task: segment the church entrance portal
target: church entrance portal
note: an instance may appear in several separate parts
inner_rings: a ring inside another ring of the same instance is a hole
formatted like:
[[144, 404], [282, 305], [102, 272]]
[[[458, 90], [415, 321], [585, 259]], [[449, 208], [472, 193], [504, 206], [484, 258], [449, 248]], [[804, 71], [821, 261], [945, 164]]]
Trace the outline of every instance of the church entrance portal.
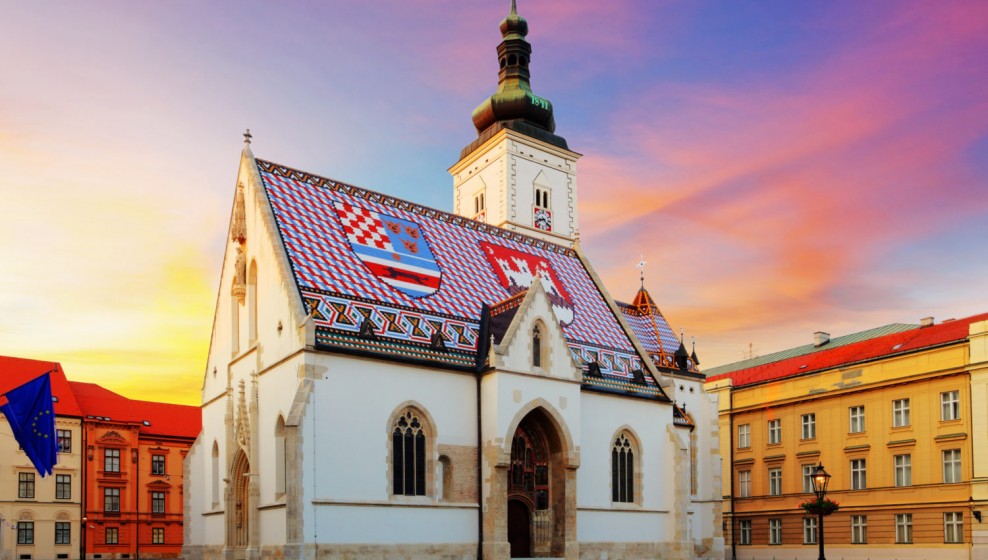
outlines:
[[237, 454], [233, 464], [230, 482], [232, 489], [232, 507], [227, 510], [233, 512], [232, 519], [227, 520], [229, 524], [228, 537], [228, 546], [232, 548], [243, 548], [248, 545], [249, 513], [249, 501], [250, 465], [245, 453], [241, 449]]
[[507, 474], [507, 529], [511, 557], [545, 557], [557, 555], [565, 544], [561, 538], [563, 533], [564, 487], [565, 467], [563, 463], [564, 450], [559, 437], [543, 411], [537, 410], [524, 417], [512, 437], [511, 460]]

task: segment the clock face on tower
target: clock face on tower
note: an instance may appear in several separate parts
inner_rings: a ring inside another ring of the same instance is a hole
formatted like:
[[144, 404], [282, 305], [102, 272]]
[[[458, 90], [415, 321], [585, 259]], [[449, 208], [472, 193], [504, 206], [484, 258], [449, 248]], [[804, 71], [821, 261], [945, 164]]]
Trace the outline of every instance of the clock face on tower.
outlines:
[[552, 231], [552, 221], [551, 212], [544, 208], [536, 207], [534, 208], [533, 219], [535, 228], [545, 231]]

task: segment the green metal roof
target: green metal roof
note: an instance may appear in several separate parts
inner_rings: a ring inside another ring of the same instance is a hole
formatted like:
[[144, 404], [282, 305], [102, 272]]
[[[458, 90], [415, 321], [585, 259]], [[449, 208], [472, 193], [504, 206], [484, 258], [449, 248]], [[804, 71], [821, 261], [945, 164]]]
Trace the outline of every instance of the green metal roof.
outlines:
[[913, 324], [894, 323], [891, 324], [831, 339], [828, 343], [818, 347], [812, 343], [720, 366], [704, 369], [703, 373], [709, 378], [718, 375], [758, 366], [790, 358], [809, 354], [891, 334], [919, 328], [919, 325]]

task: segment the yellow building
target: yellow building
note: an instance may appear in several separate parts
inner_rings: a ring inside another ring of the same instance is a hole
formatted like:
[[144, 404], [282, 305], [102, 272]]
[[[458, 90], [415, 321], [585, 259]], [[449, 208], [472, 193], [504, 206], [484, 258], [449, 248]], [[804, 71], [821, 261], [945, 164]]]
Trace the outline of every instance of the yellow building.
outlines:
[[15, 440], [5, 417], [0, 413], [0, 560], [80, 559], [80, 519], [82, 488], [82, 415], [60, 365], [56, 363], [0, 356], [0, 395], [50, 370], [59, 449], [58, 460], [51, 475], [42, 478]]
[[824, 540], [828, 558], [984, 558], [986, 535], [978, 518], [988, 507], [988, 460], [986, 416], [988, 389], [988, 314], [934, 324], [930, 318], [917, 325], [892, 325], [831, 340], [826, 333], [816, 333], [815, 343], [707, 371], [707, 391], [719, 393], [720, 439], [725, 496], [724, 513], [727, 558], [818, 558], [817, 517], [804, 513], [799, 504], [814, 497], [809, 475], [821, 463], [832, 476], [826, 497], [839, 503], [841, 509], [824, 520]]

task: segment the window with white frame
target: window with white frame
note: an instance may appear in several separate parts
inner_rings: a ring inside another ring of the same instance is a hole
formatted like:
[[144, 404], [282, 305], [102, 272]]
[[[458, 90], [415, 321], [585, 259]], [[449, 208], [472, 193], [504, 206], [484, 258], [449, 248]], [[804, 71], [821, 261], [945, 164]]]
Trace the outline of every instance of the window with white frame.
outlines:
[[912, 514], [895, 514], [896, 539], [896, 543], [901, 544], [907, 544], [912, 543], [913, 535]]
[[867, 544], [867, 517], [862, 515], [851, 515], [851, 544]]
[[910, 425], [910, 399], [906, 398], [907, 399], [898, 399], [893, 401], [893, 427], [905, 427]]
[[894, 455], [895, 483], [896, 487], [911, 486], [911, 454]]
[[815, 418], [815, 413], [803, 414], [801, 418], [802, 430], [802, 439], [813, 439], [816, 437]]
[[957, 483], [961, 482], [961, 452], [958, 448], [951, 450], [945, 450], [942, 452], [943, 478], [943, 483]]
[[61, 453], [70, 453], [72, 450], [72, 434], [71, 430], [64, 430], [60, 429], [56, 431], [58, 450]]
[[739, 490], [739, 497], [743, 498], [747, 498], [751, 496], [751, 470], [743, 470], [738, 472]]
[[813, 517], [803, 517], [803, 532], [804, 544], [817, 544], [817, 518]]
[[944, 512], [944, 543], [963, 543], [963, 516], [962, 512]]
[[108, 449], [104, 449], [104, 471], [109, 472], [120, 472], [120, 449]]
[[104, 488], [104, 512], [115, 513], [120, 513], [120, 488]]
[[769, 519], [769, 544], [776, 545], [782, 544], [782, 519]]
[[31, 499], [35, 498], [35, 473], [31, 472], [22, 472], [18, 474], [18, 499]]
[[956, 420], [960, 418], [959, 413], [959, 392], [958, 390], [940, 393], [941, 399], [941, 420], [945, 421], [952, 420]]
[[773, 467], [768, 470], [769, 478], [769, 494], [775, 496], [782, 495], [782, 468]]
[[106, 527], [104, 533], [104, 544], [119, 544], [119, 527]]
[[777, 444], [781, 443], [781, 419], [768, 420], [768, 444]]
[[813, 465], [802, 465], [802, 489], [803, 493], [814, 493], [813, 474], [817, 468]]
[[750, 545], [752, 536], [752, 524], [751, 520], [739, 520], [739, 538], [738, 542], [742, 545]]
[[750, 424], [742, 424], [738, 426], [738, 448], [750, 448]]
[[861, 433], [865, 431], [865, 411], [864, 406], [858, 405], [860, 406], [855, 406], [849, 407], [849, 433]]
[[867, 488], [866, 471], [866, 459], [854, 459], [850, 461], [851, 477], [851, 490], [862, 490]]

